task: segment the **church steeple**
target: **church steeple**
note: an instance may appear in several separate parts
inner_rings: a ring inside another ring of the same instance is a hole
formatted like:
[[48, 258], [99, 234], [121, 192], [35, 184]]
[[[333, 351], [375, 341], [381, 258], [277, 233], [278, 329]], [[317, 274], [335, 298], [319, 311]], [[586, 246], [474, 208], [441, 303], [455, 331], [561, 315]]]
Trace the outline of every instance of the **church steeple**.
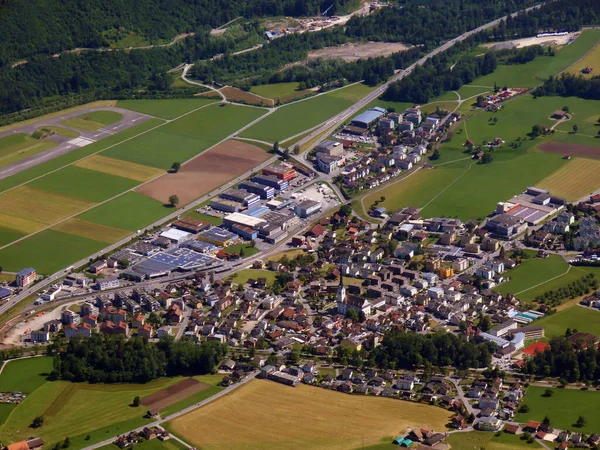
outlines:
[[343, 281], [343, 275], [341, 269], [340, 270], [340, 278], [337, 292], [337, 296], [338, 310], [344, 305], [346, 297], [346, 290]]

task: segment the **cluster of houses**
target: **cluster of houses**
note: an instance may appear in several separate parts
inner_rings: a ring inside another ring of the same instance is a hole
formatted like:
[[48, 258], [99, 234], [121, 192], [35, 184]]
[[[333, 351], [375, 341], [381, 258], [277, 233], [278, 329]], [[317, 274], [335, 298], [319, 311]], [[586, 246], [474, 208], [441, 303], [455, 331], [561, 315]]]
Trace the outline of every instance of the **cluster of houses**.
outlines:
[[543, 441], [552, 442], [556, 442], [556, 450], [566, 450], [570, 448], [591, 448], [600, 445], [600, 435], [596, 433], [587, 436], [582, 433], [574, 432], [567, 430], [556, 430], [548, 424], [531, 420], [527, 422], [525, 426], [521, 427], [515, 424], [507, 426], [506, 431], [512, 434], [516, 434], [520, 430], [529, 433], [536, 438]]
[[498, 111], [501, 107], [500, 103], [512, 97], [523, 93], [527, 91], [527, 88], [505, 88], [496, 93], [488, 95], [479, 99], [477, 107], [493, 112]]
[[170, 433], [158, 427], [145, 427], [142, 431], [138, 432], [133, 431], [125, 435], [118, 436], [116, 440], [113, 443], [120, 448], [127, 448], [132, 447], [139, 443], [142, 440], [146, 441], [154, 439], [157, 439], [163, 442], [170, 439], [171, 437]]
[[25, 394], [21, 392], [15, 391], [13, 392], [0, 392], [0, 404], [18, 404], [22, 402], [26, 397], [26, 394]]

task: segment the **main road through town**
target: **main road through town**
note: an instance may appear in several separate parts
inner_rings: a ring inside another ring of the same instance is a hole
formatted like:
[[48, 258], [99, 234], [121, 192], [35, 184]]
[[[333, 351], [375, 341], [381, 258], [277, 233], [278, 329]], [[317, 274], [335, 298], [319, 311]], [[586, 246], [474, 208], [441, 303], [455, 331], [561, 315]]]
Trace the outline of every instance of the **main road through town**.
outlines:
[[[320, 126], [297, 143], [301, 145], [306, 143], [336, 126], [383, 94], [390, 84], [412, 73], [416, 66], [424, 64], [428, 59], [452, 47], [455, 43], [460, 42], [477, 33], [494, 26], [506, 19], [507, 15], [465, 33], [460, 36], [445, 43], [435, 49], [404, 70], [396, 74], [387, 82], [372, 91], [352, 106], [325, 122]], [[275, 161], [277, 157], [272, 157], [253, 169], [229, 182], [197, 200], [177, 210], [165, 217], [141, 230], [143, 232], [177, 218], [181, 214], [196, 207], [216, 195], [245, 179], [257, 170]], [[64, 276], [69, 268], [65, 268], [24, 290], [0, 306], [0, 314], [7, 311], [19, 302], [38, 291], [50, 285]], [[85, 265], [89, 260], [101, 256], [122, 246], [138, 235], [134, 234], [121, 240], [86, 258], [76, 262], [71, 267], [77, 267]], [[248, 124], [222, 141], [234, 137], [269, 114], [267, 114]], [[540, 8], [543, 3], [523, 10], [527, 11]], [[509, 15], [515, 17], [519, 12]]]

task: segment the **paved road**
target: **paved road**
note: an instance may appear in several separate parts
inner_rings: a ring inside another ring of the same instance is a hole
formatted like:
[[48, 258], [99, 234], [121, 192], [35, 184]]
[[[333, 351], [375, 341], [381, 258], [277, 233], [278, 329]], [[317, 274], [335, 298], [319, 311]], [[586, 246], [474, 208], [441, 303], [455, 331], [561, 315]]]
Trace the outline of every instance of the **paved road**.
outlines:
[[[28, 124], [0, 133], [0, 139], [7, 136], [20, 133], [31, 135], [36, 129], [46, 126], [55, 126], [69, 129], [78, 132], [81, 137], [92, 142], [100, 140], [125, 130], [148, 120], [151, 116], [120, 108], [107, 106], [108, 107], [95, 107], [78, 110], [59, 116]], [[13, 175], [81, 148], [80, 146], [70, 143], [73, 139], [56, 134], [49, 137], [48, 140], [56, 142], [57, 146], [51, 149], [1, 168], [0, 169], [0, 180], [4, 179]], [[88, 131], [77, 129], [67, 126], [62, 123], [65, 119], [96, 111], [108, 111], [119, 112], [124, 117], [119, 121], [95, 131]]]
[[[152, 422], [123, 434], [127, 434], [130, 432], [138, 432], [143, 430], [144, 428], [149, 427], [158, 426], [166, 422], [174, 419], [188, 413], [209, 403], [229, 393], [253, 379], [259, 374], [259, 370], [249, 374], [249, 375], [240, 382], [229, 386], [215, 395], [189, 407], [165, 417]], [[93, 450], [110, 444], [115, 440], [115, 436], [111, 437], [111, 438], [84, 448], [84, 450]]]
[[461, 385], [458, 383], [460, 382], [455, 380], [451, 378], [449, 380], [455, 387], [459, 398], [463, 403], [469, 414], [474, 414], [475, 416], [474, 410], [463, 390]]

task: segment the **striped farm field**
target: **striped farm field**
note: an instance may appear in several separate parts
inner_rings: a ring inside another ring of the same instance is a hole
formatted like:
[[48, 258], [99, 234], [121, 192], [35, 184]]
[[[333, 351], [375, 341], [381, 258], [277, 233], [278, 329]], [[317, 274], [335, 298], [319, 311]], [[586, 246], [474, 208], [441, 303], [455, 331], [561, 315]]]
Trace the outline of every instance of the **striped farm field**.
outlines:
[[70, 196], [47, 191], [29, 186], [21, 186], [12, 190], [0, 194], [0, 210], [7, 215], [42, 223], [48, 225], [56, 222], [64, 218], [90, 207], [93, 203]]
[[36, 231], [47, 225], [35, 220], [31, 220], [14, 216], [0, 212], [0, 227], [9, 228], [23, 232], [28, 234]]
[[76, 163], [75, 166], [86, 169], [92, 170], [141, 182], [145, 182], [158, 176], [164, 174], [164, 170], [149, 166], [126, 161], [95, 154], [94, 156], [84, 159]]
[[591, 193], [600, 187], [600, 161], [582, 158], [575, 158], [560, 167], [560, 168], [543, 179], [537, 185], [538, 187], [549, 190], [552, 194], [565, 198], [569, 201], [575, 201]]
[[131, 234], [129, 231], [104, 225], [98, 224], [75, 218], [72, 218], [57, 225], [53, 229], [63, 232], [99, 241], [110, 243], [117, 241]]

